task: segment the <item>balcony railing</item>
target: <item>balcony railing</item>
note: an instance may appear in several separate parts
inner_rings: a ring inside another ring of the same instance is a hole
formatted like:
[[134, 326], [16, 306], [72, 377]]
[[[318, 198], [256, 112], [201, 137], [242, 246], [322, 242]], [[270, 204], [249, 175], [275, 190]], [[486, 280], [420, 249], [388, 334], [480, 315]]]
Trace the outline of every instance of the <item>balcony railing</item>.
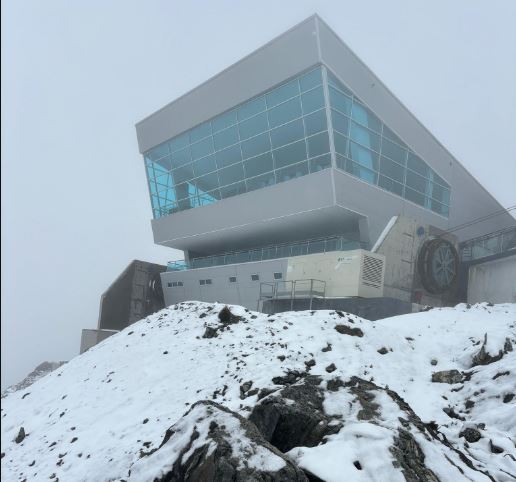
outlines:
[[516, 249], [516, 226], [509, 228], [469, 240], [461, 244], [460, 248], [461, 254], [461, 260], [464, 262], [471, 261], [499, 254]]
[[228, 252], [223, 254], [206, 257], [194, 258], [187, 262], [183, 260], [169, 262], [166, 268], [170, 271], [180, 271], [208, 267], [268, 260], [311, 254], [338, 251], [344, 251], [365, 248], [365, 243], [350, 240], [342, 236], [335, 236], [331, 237], [321, 238], [274, 245], [256, 249]]

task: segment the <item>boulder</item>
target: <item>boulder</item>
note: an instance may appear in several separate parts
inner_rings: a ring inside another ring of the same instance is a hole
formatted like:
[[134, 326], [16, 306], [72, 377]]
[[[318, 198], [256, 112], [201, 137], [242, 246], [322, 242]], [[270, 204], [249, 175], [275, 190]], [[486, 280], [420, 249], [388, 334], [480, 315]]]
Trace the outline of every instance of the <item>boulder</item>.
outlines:
[[463, 376], [458, 370], [454, 369], [452, 370], [448, 370], [436, 372], [432, 373], [432, 382], [437, 383], [445, 383], [452, 384], [461, 383], [463, 380]]

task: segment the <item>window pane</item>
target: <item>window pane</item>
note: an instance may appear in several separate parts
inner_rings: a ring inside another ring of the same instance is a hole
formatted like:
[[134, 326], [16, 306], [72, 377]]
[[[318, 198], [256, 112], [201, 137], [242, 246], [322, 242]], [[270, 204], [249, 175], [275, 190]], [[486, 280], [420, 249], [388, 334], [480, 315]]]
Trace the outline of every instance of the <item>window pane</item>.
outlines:
[[260, 135], [241, 143], [242, 153], [244, 158], [249, 158], [267, 151], [271, 149], [269, 136], [268, 132], [264, 134]]
[[382, 155], [386, 156], [392, 159], [401, 164], [405, 165], [406, 161], [407, 151], [401, 147], [391, 142], [384, 137], [382, 140], [382, 146], [381, 151]]
[[336, 164], [338, 169], [346, 170], [346, 158], [338, 154], [336, 156]]
[[208, 173], [213, 171], [217, 168], [214, 155], [209, 156], [198, 160], [193, 162], [195, 176], [197, 177]]
[[308, 153], [309, 157], [315, 157], [322, 154], [329, 152], [329, 141], [327, 132], [322, 132], [324, 133], [317, 134], [307, 139]]
[[411, 171], [407, 171], [406, 176], [406, 185], [424, 194], [426, 193], [427, 180], [424, 178], [416, 174]]
[[241, 140], [244, 140], [264, 132], [268, 130], [268, 124], [266, 111], [243, 122], [239, 123], [239, 128], [240, 136]]
[[211, 137], [210, 137], [191, 145], [192, 160], [198, 159], [207, 155], [213, 153], [214, 149], [213, 148], [213, 141]]
[[330, 103], [331, 107], [332, 107], [347, 115], [350, 115], [351, 109], [351, 98], [348, 97], [335, 89], [330, 87], [329, 91]]
[[326, 111], [323, 109], [303, 117], [305, 128], [305, 132], [307, 136], [320, 132], [327, 129]]
[[392, 141], [404, 147], [406, 147], [405, 143], [392, 131], [384, 124], [382, 133], [383, 137], [386, 137]]
[[348, 154], [348, 139], [340, 134], [334, 131], [334, 139], [335, 149], [339, 154], [346, 155]]
[[238, 127], [234, 126], [219, 132], [213, 135], [213, 139], [215, 148], [215, 150], [220, 150], [226, 147], [230, 146], [239, 142], [239, 137], [237, 128]]
[[304, 132], [303, 123], [301, 119], [297, 120], [289, 123], [275, 129], [271, 130], [270, 135], [271, 139], [272, 147], [275, 148], [288, 144], [292, 142], [300, 139], [304, 137]]
[[378, 166], [378, 155], [375, 153], [353, 142], [350, 142], [350, 152], [351, 158], [359, 164], [370, 169], [377, 170]]
[[210, 135], [211, 133], [211, 122], [207, 122], [200, 125], [193, 129], [189, 131], [190, 138], [190, 142], [193, 143], [197, 141]]
[[249, 179], [246, 180], [247, 188], [248, 191], [259, 189], [271, 185], [275, 184], [275, 179], [274, 172], [270, 172], [270, 173]]
[[429, 168], [423, 160], [413, 153], [409, 151], [408, 156], [407, 166], [414, 171], [426, 177], [429, 177]]
[[380, 160], [380, 172], [384, 174], [392, 179], [399, 181], [403, 183], [404, 181], [404, 167], [394, 162], [389, 159], [382, 156]]
[[301, 90], [303, 92], [312, 88], [322, 83], [322, 73], [320, 67], [316, 69], [309, 72], [303, 76], [299, 79]]
[[411, 189], [407, 187], [405, 189], [405, 198], [413, 202], [422, 206], [424, 206], [425, 202], [425, 196], [422, 194]]
[[442, 215], [447, 217], [449, 214], [449, 210], [448, 206], [445, 205], [438, 202], [432, 199], [431, 204], [431, 209], [435, 212]]
[[354, 122], [351, 122], [350, 131], [350, 138], [364, 146], [376, 151], [379, 152], [380, 148], [380, 136], [361, 126]]
[[308, 165], [306, 161], [276, 171], [276, 180], [278, 183], [288, 181], [288, 180], [303, 176], [308, 174]]
[[230, 185], [230, 186], [221, 187], [220, 190], [222, 198], [226, 198], [237, 195], [242, 194], [246, 192], [245, 183], [243, 182], [238, 182], [238, 183]]
[[358, 122], [363, 125], [377, 132], [381, 132], [381, 122], [368, 108], [354, 100], [353, 102], [352, 113], [351, 117]]
[[349, 118], [332, 109], [331, 113], [332, 117], [332, 124], [335, 130], [336, 130], [347, 136], [349, 131]]
[[189, 164], [172, 171], [172, 175], [174, 182], [174, 184], [178, 184], [182, 182], [190, 180], [194, 177], [193, 166], [192, 164]]
[[240, 147], [241, 146], [237, 145], [217, 152], [215, 156], [216, 157], [216, 161], [218, 168], [221, 168], [235, 163], [241, 161], [242, 157]]
[[279, 87], [266, 95], [266, 99], [268, 108], [270, 108], [282, 102], [299, 94], [299, 87], [297, 79], [290, 82]]
[[262, 96], [245, 103], [237, 109], [237, 115], [239, 120], [241, 121], [255, 115], [256, 114], [265, 111], [266, 107], [265, 98], [266, 97]]
[[324, 96], [322, 87], [319, 87], [301, 95], [301, 100], [303, 113], [306, 114], [317, 110], [324, 107]]
[[179, 150], [171, 154], [172, 161], [173, 167], [178, 167], [185, 164], [190, 162], [192, 160], [191, 156], [191, 152], [189, 147], [187, 147], [187, 148]]
[[403, 194], [403, 185], [384, 176], [380, 175], [378, 185], [383, 188], [400, 196], [404, 195]]
[[241, 163], [237, 163], [232, 166], [222, 169], [218, 171], [219, 179], [220, 186], [224, 186], [230, 184], [240, 181], [244, 179], [244, 174], [243, 167]]
[[277, 169], [300, 161], [306, 159], [306, 153], [305, 142], [304, 140], [289, 145], [273, 151], [274, 161], [275, 165], [275, 169]]
[[328, 81], [329, 85], [336, 88], [340, 90], [346, 94], [351, 97], [352, 96], [352, 92], [348, 89], [332, 74], [329, 71], [327, 72], [328, 76]]
[[245, 173], [246, 177], [253, 177], [273, 170], [273, 161], [271, 153], [267, 153], [253, 158], [249, 159], [244, 162]]
[[432, 197], [442, 203], [449, 205], [449, 190], [437, 184], [433, 183], [431, 184], [432, 188]]
[[291, 120], [301, 117], [301, 109], [300, 100], [298, 96], [268, 111], [269, 124], [271, 128], [275, 127], [288, 122]]
[[330, 154], [327, 154], [320, 156], [313, 159], [309, 160], [309, 164], [310, 172], [312, 173], [317, 172], [330, 167], [331, 165], [331, 158]]
[[167, 143], [164, 143], [152, 149], [145, 154], [146, 157], [153, 161], [158, 159], [168, 154], [169, 154], [169, 147]]
[[450, 188], [449, 187], [448, 183], [434, 172], [433, 173], [433, 179], [434, 183], [436, 183], [446, 188]]
[[170, 155], [167, 155], [154, 162], [154, 165], [155, 169], [159, 170], [163, 170], [167, 171], [171, 169], [173, 166], [172, 160]]
[[169, 143], [170, 151], [173, 152], [184, 148], [189, 145], [190, 142], [188, 132], [176, 137], [169, 141]]
[[237, 111], [233, 110], [221, 115], [220, 115], [212, 120], [212, 130], [214, 133], [224, 129], [235, 124], [236, 124], [236, 112]]
[[369, 169], [365, 168], [354, 162], [348, 159], [346, 162], [346, 171], [354, 175], [367, 182], [372, 184], [376, 184], [377, 174]]
[[215, 189], [218, 188], [219, 185], [217, 173], [210, 173], [212, 174], [205, 175], [201, 177], [196, 179], [195, 182], [200, 191], [206, 193]]

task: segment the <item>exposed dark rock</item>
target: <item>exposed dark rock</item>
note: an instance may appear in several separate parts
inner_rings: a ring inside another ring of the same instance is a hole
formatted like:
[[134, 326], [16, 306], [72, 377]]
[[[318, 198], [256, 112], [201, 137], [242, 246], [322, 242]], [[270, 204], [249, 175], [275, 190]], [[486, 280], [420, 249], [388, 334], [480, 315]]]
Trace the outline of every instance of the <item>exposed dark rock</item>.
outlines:
[[378, 348], [377, 352], [382, 355], [384, 355], [388, 353], [388, 349], [385, 347], [383, 347], [379, 349]]
[[[169, 462], [173, 466], [164, 474], [160, 474], [154, 478], [154, 482], [242, 482], [246, 481], [261, 482], [308, 482], [309, 480], [302, 470], [266, 441], [252, 423], [226, 408], [213, 402], [203, 401], [194, 404], [179, 422], [168, 430], [159, 448], [143, 456], [151, 456], [169, 442], [173, 444], [189, 434], [189, 440], [186, 445], [181, 443], [182, 448], [174, 459]], [[245, 454], [252, 454], [257, 452], [258, 447], [266, 452], [268, 457], [275, 456], [283, 461], [283, 466], [276, 471], [269, 471], [250, 463]], [[235, 442], [231, 435], [226, 431], [224, 422], [229, 417], [237, 422], [246, 435], [238, 441], [240, 453], [235, 453]], [[202, 434], [203, 439], [199, 440], [201, 433], [196, 425], [209, 423], [208, 434]], [[185, 435], [185, 427], [181, 420], [190, 418], [191, 422], [186, 424], [188, 431]], [[186, 459], [186, 454], [190, 451], [195, 441], [197, 447]]]
[[21, 427], [19, 430], [18, 434], [15, 439], [15, 442], [18, 444], [22, 442], [25, 439], [26, 435], [24, 428], [25, 427]]
[[361, 329], [357, 327], [358, 328], [353, 328], [346, 325], [337, 325], [336, 324], [335, 329], [338, 333], [347, 335], [352, 336], [354, 336], [363, 337], [363, 333]]
[[505, 371], [503, 372], [499, 372], [492, 377], [493, 381], [494, 380], [502, 376], [505, 376], [510, 374], [510, 371]]
[[305, 364], [308, 370], [309, 369], [312, 367], [316, 365], [316, 361], [313, 359], [311, 359], [307, 361], [306, 360]]
[[474, 428], [468, 427], [469, 428], [465, 428], [461, 433], [460, 431], [459, 437], [464, 437], [466, 441], [470, 443], [474, 443], [480, 440], [482, 436], [481, 435], [480, 431]]
[[207, 326], [203, 335], [203, 338], [213, 338], [218, 336], [218, 332], [216, 328], [208, 326], [208, 328]]
[[454, 384], [462, 382], [463, 376], [458, 370], [454, 369], [450, 370], [435, 372], [432, 375], [432, 382]]
[[321, 349], [323, 350], [320, 351], [324, 352], [327, 352], [332, 351], [332, 345], [329, 343], [327, 343], [327, 346]]
[[504, 452], [504, 449], [494, 444], [490, 438], [489, 443], [490, 450], [492, 453], [499, 454]]
[[464, 417], [463, 417], [456, 413], [453, 407], [444, 407], [443, 410], [450, 418], [456, 419], [464, 421], [465, 420]]
[[340, 390], [338, 389], [344, 386], [344, 382], [339, 378], [335, 378], [330, 380], [327, 382], [327, 390], [333, 392]]
[[487, 338], [487, 332], [484, 336], [484, 340], [482, 345], [479, 351], [472, 359], [472, 366], [482, 365], [486, 365], [500, 360], [504, 355], [513, 350], [512, 344], [509, 338], [506, 338], [503, 348], [499, 350], [498, 354], [494, 355], [489, 354], [486, 350]]
[[438, 363], [437, 359], [432, 359], [430, 363], [431, 363], [432, 366], [436, 366]]
[[513, 393], [509, 393], [509, 394], [504, 395], [503, 399], [503, 403], [508, 403], [512, 401], [515, 395]]
[[233, 314], [229, 308], [228, 306], [224, 306], [221, 310], [218, 315], [218, 317], [220, 321], [223, 325], [235, 324], [242, 320], [242, 317]]
[[286, 357], [284, 355], [280, 355], [276, 357], [281, 361], [284, 361]]
[[306, 373], [295, 371], [288, 371], [286, 375], [284, 376], [274, 377], [272, 380], [273, 383], [277, 385], [290, 385], [297, 382], [300, 379], [305, 376], [306, 376]]
[[325, 368], [326, 372], [331, 373], [336, 370], [336, 367], [334, 363], [332, 363]]
[[342, 425], [328, 425], [333, 420], [324, 414], [323, 405], [324, 393], [320, 385], [321, 379], [316, 376], [309, 375], [300, 383], [283, 388], [276, 396], [264, 399], [253, 408], [249, 420], [255, 424], [266, 440], [283, 452], [298, 446], [312, 447], [319, 444], [325, 436], [338, 432]]

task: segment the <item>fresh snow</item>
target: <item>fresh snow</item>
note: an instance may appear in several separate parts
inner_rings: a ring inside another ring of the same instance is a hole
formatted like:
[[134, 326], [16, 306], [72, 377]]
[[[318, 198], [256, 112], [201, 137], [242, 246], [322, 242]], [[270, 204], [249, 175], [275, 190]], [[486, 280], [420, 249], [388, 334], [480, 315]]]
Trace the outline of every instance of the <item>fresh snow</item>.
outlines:
[[[459, 306], [374, 321], [332, 311], [286, 313], [269, 316], [231, 305], [231, 312], [244, 318], [212, 338], [202, 338], [207, 326], [218, 326], [218, 313], [224, 305], [192, 302], [171, 306], [121, 331], [24, 389], [7, 395], [2, 401], [1, 421], [2, 481], [34, 480], [85, 481], [150, 480], [162, 474], [193, 429], [185, 412], [198, 400], [211, 399], [246, 417], [257, 401], [257, 394], [241, 399], [240, 385], [251, 380], [253, 388], [279, 388], [271, 380], [289, 370], [306, 371], [305, 361], [313, 359], [316, 363], [309, 372], [326, 380], [357, 376], [396, 391], [424, 422], [435, 421], [450, 443], [467, 454], [481, 470], [488, 471], [498, 482], [516, 478], [516, 397], [504, 404], [503, 398], [516, 391], [516, 350], [510, 351], [494, 364], [470, 367], [487, 334], [487, 351], [495, 356], [508, 338], [516, 343], [516, 304]], [[389, 481], [405, 480], [400, 470], [394, 468], [389, 451], [399, 410], [390, 398], [379, 393], [374, 401], [382, 407], [379, 424], [357, 421], [358, 405], [348, 391], [327, 392], [323, 407], [327, 414], [341, 414], [345, 426], [322, 446], [294, 448], [287, 454], [301, 466], [328, 481], [374, 480]], [[471, 470], [459, 479], [460, 472], [451, 470], [439, 448], [422, 438], [417, 440], [426, 456], [426, 463], [442, 481], [490, 480], [480, 472]], [[432, 372], [453, 369], [468, 373], [471, 380], [460, 384], [431, 383]], [[160, 446], [167, 429], [178, 422], [185, 435], [146, 458], [140, 456]], [[485, 424], [480, 441], [466, 445], [459, 434], [467, 425]], [[285, 462], [264, 457], [258, 450], [250, 462], [274, 470]], [[363, 337], [338, 334], [334, 326], [343, 323], [363, 330]], [[232, 449], [238, 453], [242, 433], [237, 426], [231, 427]], [[27, 436], [20, 444], [14, 443], [21, 426]], [[442, 409], [452, 409], [464, 419], [450, 418]], [[333, 362], [337, 368], [331, 375], [324, 369]], [[492, 453], [490, 443], [504, 450], [500, 453]], [[361, 472], [352, 463], [361, 460]], [[388, 349], [384, 355], [377, 352], [382, 347]], [[475, 404], [466, 409], [467, 400]], [[321, 351], [330, 344], [331, 351]], [[207, 430], [199, 424], [197, 430]]]

